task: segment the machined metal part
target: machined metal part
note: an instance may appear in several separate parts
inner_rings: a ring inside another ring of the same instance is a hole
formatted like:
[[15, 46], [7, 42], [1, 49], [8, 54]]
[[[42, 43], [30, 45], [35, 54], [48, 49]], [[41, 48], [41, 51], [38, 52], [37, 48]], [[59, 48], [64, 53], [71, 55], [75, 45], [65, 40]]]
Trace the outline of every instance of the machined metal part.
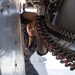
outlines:
[[25, 72], [25, 65], [23, 53], [22, 44], [21, 29], [20, 16], [19, 18], [20, 13], [19, 8], [21, 0], [0, 0], [0, 75], [26, 75]]

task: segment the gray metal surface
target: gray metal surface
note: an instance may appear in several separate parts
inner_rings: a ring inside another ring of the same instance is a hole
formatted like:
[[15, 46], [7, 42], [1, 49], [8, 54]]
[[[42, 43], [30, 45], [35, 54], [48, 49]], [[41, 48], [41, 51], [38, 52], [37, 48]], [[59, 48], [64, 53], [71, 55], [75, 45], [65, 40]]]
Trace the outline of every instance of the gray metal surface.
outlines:
[[19, 8], [20, 0], [0, 0], [0, 75], [25, 75], [25, 71], [24, 58], [22, 49], [22, 45], [21, 30], [21, 25], [19, 15]]
[[[70, 32], [75, 33], [75, 14], [74, 16], [75, 12], [75, 9], [74, 11], [75, 6], [74, 2], [75, 4], [75, 0], [62, 0], [62, 4], [58, 11], [57, 11], [54, 21], [53, 21], [55, 25], [56, 25], [65, 30]], [[64, 46], [71, 50], [74, 50], [75, 52], [75, 43], [73, 44], [69, 42], [65, 41], [65, 44], [64, 41], [65, 40], [60, 40], [60, 44], [62, 44], [63, 42], [63, 45], [66, 45]]]
[[64, 29], [73, 33], [75, 33], [75, 0], [62, 0], [62, 2], [63, 2], [59, 11], [57, 11], [57, 14], [55, 18], [55, 25], [59, 26], [59, 27]]

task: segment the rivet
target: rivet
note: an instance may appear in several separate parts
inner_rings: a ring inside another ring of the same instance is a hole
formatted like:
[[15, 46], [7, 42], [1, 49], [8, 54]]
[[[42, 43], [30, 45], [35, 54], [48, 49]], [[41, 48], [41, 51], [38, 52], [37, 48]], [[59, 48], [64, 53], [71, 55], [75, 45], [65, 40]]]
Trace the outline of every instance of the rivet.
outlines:
[[3, 12], [3, 8], [4, 7], [0, 6], [0, 12]]
[[15, 67], [17, 67], [17, 63], [15, 63]]
[[15, 41], [15, 46], [17, 43], [17, 41]]
[[15, 22], [13, 18], [13, 24]]
[[0, 44], [0, 49], [2, 49], [2, 44]]
[[7, 4], [8, 9], [9, 8], [9, 4]]

